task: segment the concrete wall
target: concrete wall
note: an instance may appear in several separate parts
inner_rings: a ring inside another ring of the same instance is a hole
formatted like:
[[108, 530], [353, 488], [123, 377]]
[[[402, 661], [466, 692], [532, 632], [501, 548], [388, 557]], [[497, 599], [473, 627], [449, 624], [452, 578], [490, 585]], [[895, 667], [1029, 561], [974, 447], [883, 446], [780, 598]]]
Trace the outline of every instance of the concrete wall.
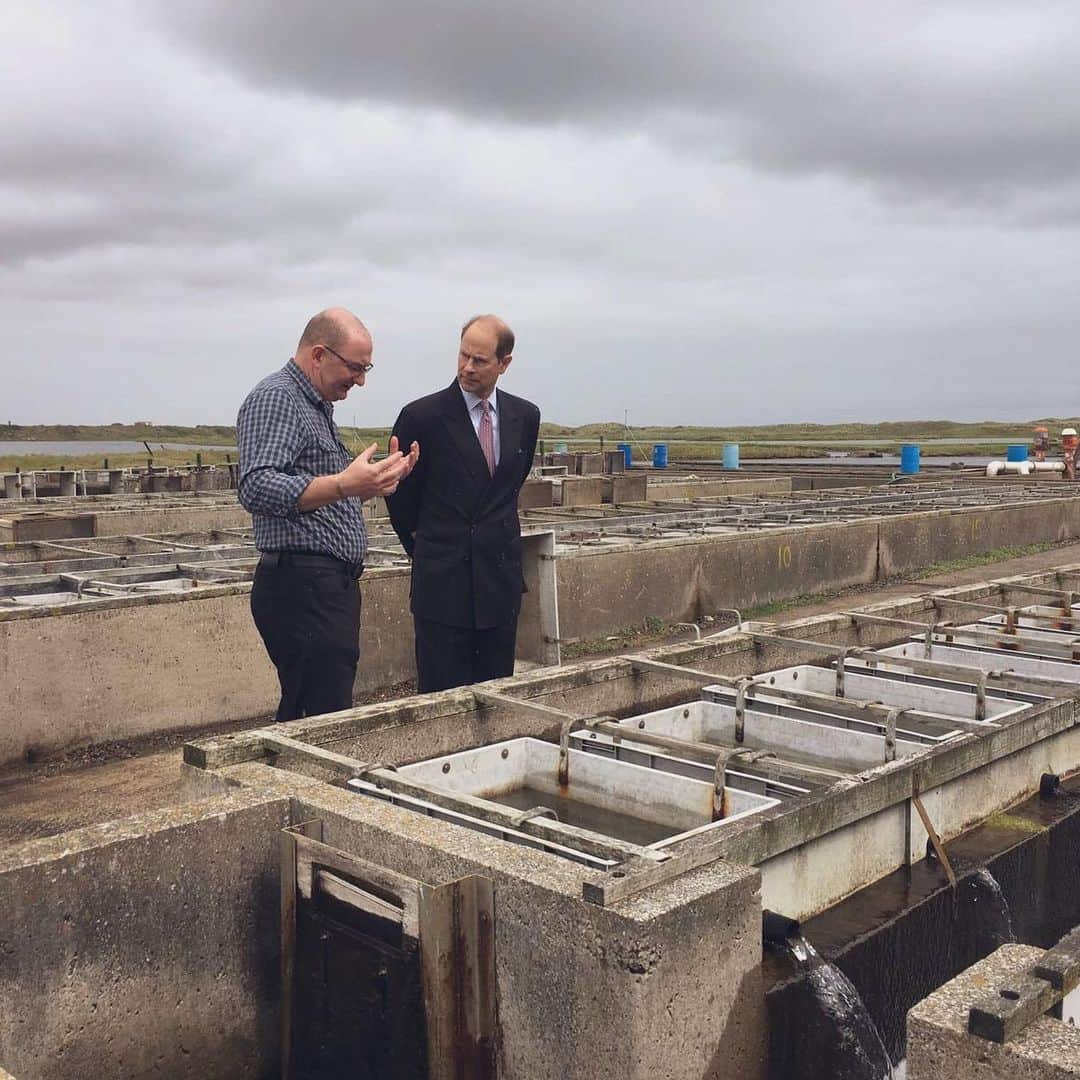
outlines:
[[985, 509], [939, 510], [884, 519], [879, 522], [880, 554], [880, 576], [889, 577], [938, 562], [1012, 546], [1022, 546], [1044, 540], [1061, 541], [1080, 537], [1080, 500], [1064, 498], [1030, 505]]
[[700, 1080], [704, 1077], [731, 1076], [756, 1080], [761, 1067], [763, 1010], [754, 979], [761, 955], [758, 877], [754, 870], [718, 862], [606, 909], [581, 900], [582, 879], [598, 874], [568, 862], [334, 788], [308, 777], [255, 764], [228, 770], [232, 779], [271, 794], [294, 794], [297, 819], [321, 818], [327, 843], [425, 883], [438, 885], [475, 872], [493, 879], [499, 1063], [502, 1080]]
[[1011, 983], [1041, 960], [1044, 950], [1023, 945], [1005, 945], [930, 995], [909, 1011], [907, 1025], [908, 1039], [907, 1080], [1031, 1080], [1074, 1080], [1080, 1076], [1080, 1033], [1076, 1028], [1045, 1015], [1034, 1019], [1018, 1036], [1000, 1045], [967, 1033], [969, 1007], [996, 987]]
[[[277, 707], [280, 686], [250, 614], [250, 584], [210, 588], [200, 595], [108, 600], [87, 609], [0, 620], [0, 683], [4, 698], [0, 728], [0, 763], [78, 746], [271, 715]], [[407, 680], [415, 674], [411, 620], [408, 614], [409, 571], [387, 568], [366, 574], [362, 580], [363, 609], [358, 692]]]
[[288, 821], [288, 800], [238, 793], [28, 843], [0, 854], [0, 1060], [19, 1080], [68, 1080], [72, 1077], [129, 1078], [155, 1076], [195, 1080], [211, 1077], [272, 1077], [278, 1062], [279, 938], [278, 832]]
[[713, 496], [739, 496], [755, 494], [782, 494], [792, 491], [792, 480], [788, 477], [767, 477], [711, 479], [685, 479], [661, 480], [653, 474], [647, 474], [649, 479], [647, 498], [651, 501], [702, 498]]
[[[104, 600], [71, 611], [0, 612], [0, 764], [33, 751], [49, 753], [74, 745], [265, 716], [277, 708], [277, 680], [250, 618], [248, 585], [214, 587], [194, 596]], [[919, 514], [911, 521], [901, 517], [602, 548], [583, 548], [555, 559], [562, 641], [601, 637], [649, 618], [690, 622], [725, 608], [747, 609], [780, 600], [863, 584], [957, 554], [1080, 534], [1080, 502], [1064, 499], [1032, 507]], [[370, 570], [361, 581], [364, 607], [358, 692], [405, 681], [415, 674], [407, 568]], [[524, 597], [523, 618], [530, 628], [538, 624], [535, 589]]]
[[692, 621], [723, 608], [749, 608], [798, 595], [827, 591], [877, 580], [877, 524], [867, 522], [653, 543], [614, 549], [585, 549], [557, 561], [561, 632], [565, 640], [597, 637], [641, 622], [647, 615], [670, 621]]
[[134, 504], [110, 509], [61, 510], [53, 511], [39, 504], [33, 511], [14, 512], [0, 519], [0, 542], [22, 541], [48, 539], [58, 540], [84, 537], [138, 534], [144, 535], [174, 532], [251, 527], [251, 516], [237, 502], [201, 502], [192, 499], [191, 503], [157, 507]]

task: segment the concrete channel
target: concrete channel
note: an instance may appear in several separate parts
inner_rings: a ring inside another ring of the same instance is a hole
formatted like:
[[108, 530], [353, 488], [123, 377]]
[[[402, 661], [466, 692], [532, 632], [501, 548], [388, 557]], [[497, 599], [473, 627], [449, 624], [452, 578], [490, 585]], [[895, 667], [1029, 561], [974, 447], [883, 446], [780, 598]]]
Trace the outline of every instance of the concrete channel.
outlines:
[[[527, 585], [519, 636], [519, 659], [523, 665], [555, 663], [564, 644], [604, 638], [651, 619], [680, 624], [797, 597], [872, 584], [937, 562], [1014, 546], [1080, 537], [1080, 499], [1046, 483], [938, 483], [904, 487], [804, 493], [709, 496], [692, 500], [538, 508], [524, 513]], [[0, 764], [101, 741], [128, 739], [258, 718], [274, 711], [277, 682], [249, 616], [250, 583], [256, 557], [248, 524], [181, 531], [17, 542], [0, 547], [0, 641], [7, 722], [0, 727]], [[407, 562], [386, 523], [372, 513], [369, 567], [361, 581], [365, 614], [357, 694], [406, 682], [414, 676]], [[183, 511], [189, 515], [203, 511], [198, 499]], [[117, 508], [103, 513], [144, 513]]]
[[[793, 1074], [775, 1009], [806, 981], [770, 967], [761, 932], [766, 909], [811, 929], [899, 875], [925, 882], [945, 927], [963, 907], [947, 897], [971, 879], [961, 855], [990, 849], [970, 838], [1035, 800], [1080, 783], [1080, 668], [1071, 657], [1080, 644], [1080, 565], [871, 604], [778, 626], [755, 621], [685, 644], [523, 673], [509, 679], [190, 742], [183, 751], [187, 800], [173, 807], [11, 847], [0, 852], [0, 1063], [15, 1075], [332, 1076], [676, 1078], [846, 1075], [804, 1057]], [[949, 953], [934, 982], [879, 979], [871, 1014], [906, 1013], [914, 986], [922, 997], [998, 947], [988, 938]], [[1016, 905], [1032, 938], [1080, 922], [1080, 897], [1066, 869], [1053, 911]], [[1080, 802], [1063, 796], [1044, 814], [1046, 835], [1075, 836]], [[889, 1034], [889, 1057], [906, 1053], [903, 1035]], [[902, 930], [917, 916], [903, 912], [886, 921]], [[999, 870], [1010, 894], [1023, 889]]]

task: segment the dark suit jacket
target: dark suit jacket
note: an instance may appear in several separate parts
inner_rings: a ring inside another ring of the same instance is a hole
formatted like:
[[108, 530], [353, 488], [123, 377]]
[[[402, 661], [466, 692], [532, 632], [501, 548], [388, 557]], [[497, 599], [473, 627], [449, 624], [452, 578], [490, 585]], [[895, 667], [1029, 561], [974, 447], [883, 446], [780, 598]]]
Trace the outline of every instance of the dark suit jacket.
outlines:
[[453, 626], [486, 629], [517, 619], [523, 587], [520, 530], [517, 508], [517, 495], [532, 466], [540, 419], [539, 409], [527, 400], [496, 390], [500, 453], [495, 475], [491, 477], [456, 378], [448, 388], [406, 405], [392, 429], [404, 450], [414, 441], [420, 442], [420, 463], [387, 501], [391, 522], [407, 553], [412, 557], [411, 609], [418, 617]]

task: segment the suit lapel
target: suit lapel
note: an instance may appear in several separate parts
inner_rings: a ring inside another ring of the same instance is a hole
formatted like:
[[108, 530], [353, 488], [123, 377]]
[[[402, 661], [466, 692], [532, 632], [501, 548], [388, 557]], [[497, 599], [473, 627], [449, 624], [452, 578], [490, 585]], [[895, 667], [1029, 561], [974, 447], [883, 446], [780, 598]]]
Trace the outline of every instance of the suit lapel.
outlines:
[[461, 390], [455, 380], [444, 393], [444, 407], [442, 411], [442, 418], [469, 474], [474, 480], [489, 479], [488, 467], [475, 430], [472, 425]]

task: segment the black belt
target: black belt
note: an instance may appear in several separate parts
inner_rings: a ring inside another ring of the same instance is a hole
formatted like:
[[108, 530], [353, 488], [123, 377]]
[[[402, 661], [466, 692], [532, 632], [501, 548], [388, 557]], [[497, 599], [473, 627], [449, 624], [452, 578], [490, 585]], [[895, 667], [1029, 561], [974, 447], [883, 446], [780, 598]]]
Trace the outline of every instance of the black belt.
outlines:
[[357, 579], [362, 575], [364, 568], [363, 562], [351, 563], [333, 556], [308, 552], [280, 551], [262, 553], [258, 566], [265, 567], [294, 566], [340, 570]]

